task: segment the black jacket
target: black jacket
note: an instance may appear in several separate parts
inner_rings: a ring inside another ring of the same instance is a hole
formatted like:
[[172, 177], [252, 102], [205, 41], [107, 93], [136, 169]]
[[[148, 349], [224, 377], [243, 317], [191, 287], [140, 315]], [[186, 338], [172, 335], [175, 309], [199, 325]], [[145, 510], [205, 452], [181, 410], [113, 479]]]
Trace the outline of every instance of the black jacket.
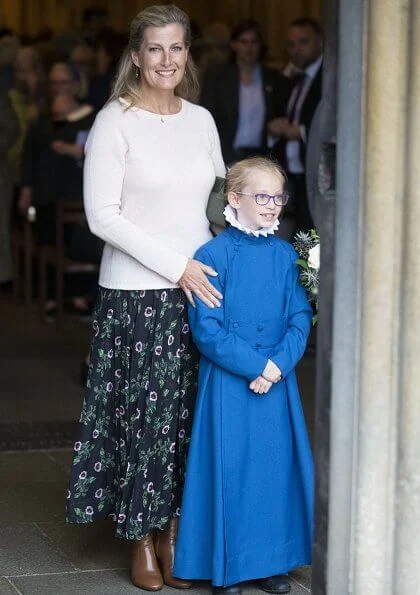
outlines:
[[[229, 63], [210, 67], [204, 78], [200, 101], [201, 105], [208, 109], [214, 117], [221, 141], [222, 151], [225, 162], [230, 164], [235, 158], [235, 152], [233, 147], [239, 119], [239, 91], [240, 87], [239, 70], [236, 64]], [[266, 148], [267, 142], [267, 123], [271, 118], [285, 116], [287, 100], [290, 93], [290, 81], [274, 70], [262, 66], [262, 78], [266, 108], [265, 123], [261, 135], [261, 148]]]
[[[306, 132], [306, 141], [308, 138], [311, 125], [314, 114], [322, 96], [322, 64], [309, 89], [301, 108], [299, 122], [299, 124], [305, 126]], [[285, 156], [285, 148], [288, 141], [284, 138], [280, 138], [274, 148], [274, 153], [276, 157], [280, 162], [283, 167], [287, 170], [287, 164]], [[302, 140], [300, 142], [300, 157], [303, 164], [305, 165], [307, 143]]]
[[82, 164], [71, 157], [55, 153], [51, 148], [51, 143], [57, 139], [69, 143], [75, 143], [79, 133], [87, 134], [94, 121], [95, 114], [92, 110], [85, 115], [81, 112], [81, 117], [76, 120], [65, 120], [58, 122], [53, 121], [49, 114], [41, 114], [38, 119], [29, 130], [25, 140], [22, 161], [22, 186], [31, 186], [33, 193], [33, 204], [38, 205], [54, 204], [59, 199], [82, 199], [82, 179], [83, 173]]

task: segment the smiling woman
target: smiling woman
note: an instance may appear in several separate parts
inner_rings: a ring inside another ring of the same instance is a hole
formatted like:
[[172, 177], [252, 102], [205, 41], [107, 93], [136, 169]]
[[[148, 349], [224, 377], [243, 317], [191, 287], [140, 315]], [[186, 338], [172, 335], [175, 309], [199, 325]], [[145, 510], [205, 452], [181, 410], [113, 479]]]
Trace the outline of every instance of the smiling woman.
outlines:
[[[123, 56], [111, 100], [123, 97], [129, 102], [130, 106], [137, 105], [142, 105], [148, 100], [147, 96], [156, 93], [160, 96], [159, 90], [169, 91], [168, 97], [172, 96], [192, 100], [197, 99], [199, 91], [197, 69], [189, 53], [189, 48], [191, 44], [191, 31], [188, 17], [184, 12], [173, 6], [166, 7], [152, 7], [141, 12], [131, 23], [129, 45]], [[164, 78], [168, 78], [164, 87], [159, 87]]]
[[194, 65], [189, 54], [191, 36], [189, 19], [183, 11], [172, 5], [150, 7], [138, 14], [131, 26], [129, 42], [121, 60], [111, 100], [98, 115], [86, 146], [84, 198], [87, 217], [91, 230], [105, 241], [100, 273], [98, 299], [94, 314], [92, 348], [87, 386], [69, 490], [67, 520], [73, 523], [86, 523], [109, 516], [116, 521], [116, 535], [134, 542], [131, 577], [134, 585], [147, 590], [160, 590], [164, 583], [176, 588], [187, 588], [191, 583], [172, 577], [174, 549], [183, 488], [185, 463], [195, 401], [198, 357], [191, 339], [186, 310], [187, 300], [193, 301], [193, 293], [211, 308], [220, 305], [221, 294], [206, 278], [217, 275], [212, 268], [192, 258], [198, 247], [211, 238], [206, 212], [207, 201], [216, 177], [223, 177], [225, 172], [217, 130], [209, 111], [188, 101], [195, 96], [198, 85]]

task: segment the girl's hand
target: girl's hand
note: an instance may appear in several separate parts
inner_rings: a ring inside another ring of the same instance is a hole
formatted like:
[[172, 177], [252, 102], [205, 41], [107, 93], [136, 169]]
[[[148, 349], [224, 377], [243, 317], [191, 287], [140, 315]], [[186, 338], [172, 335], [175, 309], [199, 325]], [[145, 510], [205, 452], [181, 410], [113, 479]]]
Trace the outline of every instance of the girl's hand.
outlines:
[[267, 364], [262, 374], [263, 377], [267, 380], [273, 383], [276, 383], [281, 379], [282, 375], [280, 370], [275, 363], [270, 360], [268, 360]]
[[249, 387], [254, 393], [259, 394], [265, 394], [269, 391], [272, 386], [272, 382], [266, 380], [263, 376], [260, 376], [250, 383]]
[[189, 259], [187, 266], [183, 274], [178, 283], [185, 293], [188, 300], [193, 307], [195, 307], [193, 293], [203, 301], [209, 308], [220, 307], [220, 300], [223, 296], [208, 280], [206, 275], [217, 277], [217, 273], [210, 267], [196, 260]]

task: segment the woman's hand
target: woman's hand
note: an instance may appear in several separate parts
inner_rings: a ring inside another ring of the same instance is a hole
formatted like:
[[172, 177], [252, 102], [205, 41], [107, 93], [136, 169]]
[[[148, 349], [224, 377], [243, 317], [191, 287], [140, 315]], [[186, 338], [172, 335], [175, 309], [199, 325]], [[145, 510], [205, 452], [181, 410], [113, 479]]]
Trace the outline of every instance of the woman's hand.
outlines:
[[202, 300], [207, 306], [212, 308], [220, 306], [220, 300], [223, 296], [208, 280], [206, 275], [217, 276], [217, 273], [210, 267], [196, 260], [189, 259], [185, 270], [178, 283], [183, 290], [190, 304], [195, 308], [193, 294]]
[[74, 143], [67, 143], [63, 141], [57, 140], [51, 143], [51, 149], [55, 152], [61, 155], [64, 155], [72, 157], [77, 160], [80, 160], [83, 156], [83, 147]]
[[267, 364], [262, 374], [263, 377], [268, 381], [274, 383], [278, 382], [281, 379], [282, 375], [280, 370], [274, 362], [270, 360], [268, 360]]
[[273, 383], [267, 380], [261, 376], [260, 376], [250, 383], [249, 387], [254, 393], [259, 394], [265, 394], [269, 391], [272, 386]]

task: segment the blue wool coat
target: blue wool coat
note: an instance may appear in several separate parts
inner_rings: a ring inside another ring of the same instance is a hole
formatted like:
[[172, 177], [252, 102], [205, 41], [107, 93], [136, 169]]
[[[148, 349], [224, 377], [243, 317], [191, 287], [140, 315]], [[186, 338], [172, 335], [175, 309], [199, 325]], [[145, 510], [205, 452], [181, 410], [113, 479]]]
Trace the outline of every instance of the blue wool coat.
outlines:
[[[226, 586], [242, 581], [284, 573], [297, 566], [310, 563], [312, 529], [313, 465], [294, 369], [304, 352], [313, 314], [298, 279], [297, 255], [289, 244], [273, 236], [255, 237], [231, 227], [198, 250], [196, 258], [214, 268], [219, 276], [210, 280], [224, 295], [222, 308], [210, 309], [197, 299], [197, 307], [189, 309], [190, 323], [194, 339], [202, 355], [200, 366], [199, 385], [176, 550], [174, 576], [186, 578], [211, 580], [213, 584]], [[266, 395], [257, 395], [249, 389], [249, 383], [263, 372], [269, 357], [282, 371], [283, 379], [272, 387]]]

